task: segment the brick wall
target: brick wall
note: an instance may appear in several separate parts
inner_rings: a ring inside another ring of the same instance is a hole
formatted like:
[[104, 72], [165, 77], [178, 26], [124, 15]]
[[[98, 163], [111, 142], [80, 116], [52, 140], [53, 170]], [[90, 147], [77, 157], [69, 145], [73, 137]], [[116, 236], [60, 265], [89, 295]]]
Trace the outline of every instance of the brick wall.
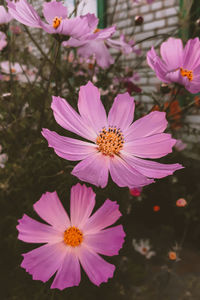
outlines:
[[[167, 38], [166, 34], [173, 35], [178, 32], [179, 22], [179, 13], [180, 9], [179, 4], [179, 0], [156, 0], [151, 4], [146, 4], [144, 0], [140, 4], [133, 3], [133, 0], [107, 0], [107, 17], [108, 25], [112, 24], [117, 24], [118, 32], [115, 36], [119, 36], [119, 32], [124, 34], [135, 41], [141, 49], [143, 54], [143, 58], [146, 57], [146, 53], [152, 46], [159, 47], [160, 43]], [[143, 63], [137, 70], [141, 78], [139, 83], [144, 93], [149, 93], [149, 95], [137, 96], [135, 98], [143, 102], [147, 109], [152, 108], [153, 100], [151, 96], [151, 92], [155, 92], [161, 82], [156, 78], [155, 74], [147, 65], [145, 59], [143, 59]], [[189, 125], [187, 132], [183, 130], [177, 136], [190, 144], [187, 147], [189, 151], [200, 142], [200, 118], [198, 110], [194, 110], [192, 114], [187, 117], [186, 121]], [[122, 63], [131, 66], [135, 69], [139, 60], [134, 53], [122, 59]], [[144, 22], [142, 26], [135, 27], [134, 22], [134, 18], [138, 15], [143, 16]], [[141, 42], [142, 40], [155, 35], [159, 35], [155, 39], [151, 39]], [[112, 50], [113, 55], [115, 55], [115, 50]], [[196, 130], [198, 134], [193, 135]]]

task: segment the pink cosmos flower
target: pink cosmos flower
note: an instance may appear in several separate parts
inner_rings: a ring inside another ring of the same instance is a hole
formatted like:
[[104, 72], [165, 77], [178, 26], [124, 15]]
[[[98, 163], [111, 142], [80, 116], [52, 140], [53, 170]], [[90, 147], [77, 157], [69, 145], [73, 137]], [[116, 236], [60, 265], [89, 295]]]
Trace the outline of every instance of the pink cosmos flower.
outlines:
[[87, 14], [88, 22], [90, 25], [90, 32], [91, 33], [86, 36], [85, 36], [84, 40], [78, 40], [74, 38], [70, 38], [69, 41], [63, 42], [63, 46], [66, 47], [73, 47], [78, 48], [78, 52], [77, 50], [78, 55], [86, 59], [95, 56], [96, 61], [99, 66], [104, 69], [108, 67], [115, 62], [114, 61], [114, 60], [110, 54], [108, 49], [105, 44], [106, 40], [115, 32], [115, 26], [110, 27], [105, 29], [97, 29], [98, 23], [98, 18], [96, 18], [94, 14]]
[[4, 24], [10, 22], [12, 20], [12, 16], [8, 13], [4, 7], [5, 6], [0, 5], [0, 24]]
[[106, 200], [102, 206], [91, 216], [92, 211], [95, 205], [95, 194], [91, 188], [78, 184], [72, 187], [71, 191], [70, 208], [70, 220], [58, 197], [56, 192], [43, 194], [39, 201], [34, 204], [34, 209], [40, 217], [46, 221], [49, 225], [37, 221], [25, 215], [20, 219], [17, 228], [19, 232], [18, 238], [24, 242], [33, 243], [43, 243], [46, 244], [27, 253], [23, 254], [24, 258], [21, 265], [28, 273], [32, 275], [34, 280], [39, 280], [46, 282], [56, 273], [51, 288], [56, 288], [62, 290], [65, 288], [79, 285], [81, 277], [80, 270], [80, 263], [91, 281], [98, 286], [103, 282], [107, 282], [109, 278], [113, 277], [115, 266], [107, 262], [98, 255], [100, 254], [110, 256], [117, 255], [123, 244], [125, 235], [122, 225], [106, 228], [118, 220], [121, 214], [115, 201]]
[[181, 164], [175, 164], [167, 165], [147, 160], [141, 158], [160, 158], [171, 152], [176, 140], [171, 138], [170, 134], [163, 133], [167, 125], [165, 113], [156, 111], [151, 113], [136, 121], [132, 124], [134, 112], [134, 98], [127, 93], [117, 95], [107, 117], [106, 112], [100, 99], [100, 94], [97, 88], [90, 81], [88, 84], [80, 88], [78, 103], [79, 114], [67, 103], [65, 99], [58, 97], [54, 97], [51, 106], [57, 123], [66, 129], [90, 141], [90, 142], [83, 141], [58, 135], [57, 133], [44, 128], [42, 134], [48, 140], [49, 147], [53, 147], [56, 154], [65, 159], [74, 161], [81, 160], [73, 169], [72, 174], [82, 180], [103, 188], [107, 185], [109, 172], [114, 182], [121, 187], [127, 187], [131, 188], [144, 186], [154, 182], [153, 178], [161, 178], [173, 174], [174, 171], [182, 168]]
[[162, 59], [157, 55], [153, 47], [151, 49], [147, 54], [147, 61], [150, 67], [156, 72], [156, 76], [162, 81], [166, 83], [170, 83], [175, 82], [180, 84], [184, 86], [188, 91], [192, 93], [196, 93], [200, 92], [200, 43], [199, 38], [190, 39], [187, 43], [184, 48], [181, 39], [169, 38], [167, 41], [161, 44], [160, 51]]
[[60, 2], [54, 1], [48, 2], [44, 2], [43, 7], [43, 14], [45, 19], [48, 23], [44, 23], [41, 19], [38, 14], [32, 6], [25, 0], [20, 0], [16, 2], [7, 0], [9, 13], [17, 20], [21, 23], [28, 26], [36, 28], [41, 28], [47, 32], [51, 34], [60, 34], [65, 35], [79, 39], [90, 32], [90, 27], [88, 23], [88, 19], [86, 16], [76, 17], [71, 19], [67, 18], [67, 8]]
[[0, 51], [4, 48], [5, 48], [7, 44], [6, 37], [5, 33], [4, 33], [0, 31]]
[[114, 48], [120, 51], [124, 54], [127, 55], [133, 52], [139, 55], [140, 51], [139, 49], [135, 49], [133, 41], [126, 42], [124, 35], [121, 35], [119, 39], [111, 39], [110, 37], [115, 31], [115, 26], [105, 29], [101, 29], [96, 33], [93, 32], [88, 38], [83, 41], [81, 41], [71, 38], [68, 42], [63, 42], [63, 46], [67, 46], [79, 48], [77, 52], [81, 57], [88, 58], [94, 56], [96, 60], [97, 65], [104, 69], [108, 68], [112, 64], [114, 63], [114, 59], [111, 55], [109, 51], [108, 47]]

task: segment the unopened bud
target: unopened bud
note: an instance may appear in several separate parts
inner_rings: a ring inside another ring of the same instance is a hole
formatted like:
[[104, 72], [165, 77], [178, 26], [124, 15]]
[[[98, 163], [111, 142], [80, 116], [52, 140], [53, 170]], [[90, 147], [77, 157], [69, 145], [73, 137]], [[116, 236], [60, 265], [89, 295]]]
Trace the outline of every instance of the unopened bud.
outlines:
[[142, 25], [144, 21], [143, 17], [141, 16], [135, 16], [135, 25], [138, 26]]
[[164, 94], [165, 94], [169, 93], [171, 89], [170, 88], [167, 84], [163, 83], [162, 83], [160, 87], [161, 92]]
[[196, 22], [196, 24], [199, 28], [200, 26], [200, 19], [197, 19]]

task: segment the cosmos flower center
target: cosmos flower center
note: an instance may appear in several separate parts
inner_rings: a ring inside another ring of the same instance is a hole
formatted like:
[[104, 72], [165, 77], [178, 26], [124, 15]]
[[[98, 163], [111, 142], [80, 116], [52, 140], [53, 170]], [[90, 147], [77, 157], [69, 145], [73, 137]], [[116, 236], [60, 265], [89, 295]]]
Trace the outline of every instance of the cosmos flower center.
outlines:
[[142, 248], [143, 253], [146, 253], [147, 252], [147, 248], [145, 247]]
[[11, 73], [16, 73], [16, 69], [14, 68], [9, 69], [11, 70]]
[[69, 246], [74, 247], [78, 246], [82, 243], [83, 239], [83, 234], [77, 227], [73, 226], [71, 227], [69, 227], [66, 231], [65, 229], [64, 236], [64, 242]]
[[189, 81], [192, 81], [193, 79], [193, 71], [181, 68], [180, 67], [180, 72], [183, 77], [187, 77]]
[[124, 142], [123, 134], [122, 134], [121, 130], [111, 126], [106, 131], [105, 127], [101, 130], [96, 140], [96, 144], [98, 145], [98, 151], [103, 153], [104, 155], [111, 156], [111, 157], [117, 154], [122, 150]]
[[55, 17], [53, 20], [53, 25], [52, 23], [53, 28], [57, 29], [59, 26], [61, 22], [62, 18], [63, 17], [58, 18], [60, 17]]

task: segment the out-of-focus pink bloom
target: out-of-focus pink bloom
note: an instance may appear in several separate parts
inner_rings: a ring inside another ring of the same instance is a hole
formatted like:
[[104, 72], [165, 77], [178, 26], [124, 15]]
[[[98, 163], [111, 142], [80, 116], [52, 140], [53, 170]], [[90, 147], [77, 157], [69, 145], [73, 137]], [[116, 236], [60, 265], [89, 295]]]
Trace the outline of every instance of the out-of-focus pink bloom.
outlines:
[[110, 53], [108, 49], [110, 47], [114, 48], [120, 51], [124, 54], [127, 55], [134, 52], [138, 55], [140, 54], [140, 50], [135, 48], [134, 41], [130, 41], [126, 43], [124, 35], [121, 35], [119, 40], [108, 38], [115, 32], [115, 27], [111, 27], [109, 28], [100, 30], [96, 33], [93, 32], [88, 38], [83, 41], [79, 41], [74, 39], [70, 39], [69, 41], [63, 43], [63, 46], [69, 46], [78, 48], [78, 55], [87, 58], [93, 56], [95, 57], [97, 63], [101, 68], [105, 69], [109, 67], [110, 65], [114, 63], [114, 60]]
[[134, 52], [135, 53], [138, 55], [140, 55], [142, 50], [135, 48], [134, 43], [134, 41], [132, 40], [128, 42], [125, 41], [125, 37], [124, 34], [121, 34], [119, 39], [110, 39], [110, 38], [106, 40], [106, 43], [109, 47], [114, 48], [120, 51], [124, 54], [127, 55]]
[[64, 209], [58, 197], [56, 192], [43, 194], [39, 201], [34, 204], [34, 209], [41, 218], [48, 223], [48, 225], [37, 221], [24, 214], [17, 227], [19, 232], [18, 239], [28, 243], [43, 243], [44, 245], [24, 254], [24, 258], [21, 265], [35, 280], [48, 281], [56, 272], [51, 288], [56, 288], [60, 290], [70, 287], [79, 285], [81, 278], [80, 264], [93, 284], [98, 286], [102, 283], [113, 277], [115, 266], [105, 261], [99, 254], [110, 256], [117, 255], [124, 242], [125, 234], [121, 225], [109, 227], [117, 221], [121, 215], [118, 204], [114, 201], [107, 199], [101, 207], [91, 216], [93, 210], [95, 205], [95, 194], [91, 188], [78, 184], [72, 187], [71, 191], [70, 206], [70, 218]]
[[0, 24], [4, 24], [10, 22], [12, 20], [12, 16], [8, 13], [4, 7], [5, 6], [0, 5]]
[[[153, 3], [155, 0], [146, 0], [146, 3], [149, 4]], [[140, 0], [133, 0], [133, 2], [138, 3], [143, 2]]]
[[187, 205], [187, 201], [183, 198], [181, 198], [176, 201], [176, 206], [179, 207], [185, 207]]
[[[15, 77], [14, 79], [19, 81], [27, 83], [29, 81], [31, 82], [35, 80], [35, 76], [37, 72], [37, 69], [33, 67], [30, 69], [28, 69], [26, 65], [21, 64], [21, 65], [17, 62], [13, 63], [8, 61], [3, 61], [5, 62], [1, 62], [0, 65], [1, 71], [5, 74], [11, 74]], [[5, 81], [9, 81], [10, 79], [10, 77], [4, 76], [3, 80]], [[38, 79], [39, 81], [40, 77], [38, 77]]]
[[5, 33], [4, 33], [0, 31], [0, 51], [4, 48], [6, 47], [7, 43], [6, 37]]
[[133, 189], [129, 189], [129, 193], [133, 196], [137, 197], [141, 195], [142, 189], [143, 188], [131, 188]]
[[17, 35], [21, 34], [22, 31], [20, 27], [18, 26], [10, 26], [10, 30], [15, 34]]
[[110, 54], [108, 49], [105, 44], [105, 42], [115, 31], [115, 26], [110, 27], [105, 29], [100, 29], [102, 30], [97, 29], [98, 21], [98, 20], [94, 15], [90, 14], [87, 15], [88, 21], [90, 25], [90, 34], [86, 35], [88, 36], [83, 39], [85, 40], [79, 40], [72, 38], [70, 38], [68, 42], [63, 42], [63, 46], [66, 47], [73, 47], [78, 48], [78, 55], [85, 58], [95, 57], [97, 63], [100, 67], [104, 69], [109, 67], [110, 65], [114, 63], [114, 60]]
[[4, 61], [0, 63], [1, 70], [3, 73], [10, 74], [16, 75], [23, 72], [22, 67], [24, 69], [27, 67], [24, 65], [23, 64], [21, 69], [21, 67], [20, 64], [16, 62], [14, 63], [8, 61]]
[[174, 148], [178, 151], [183, 151], [187, 146], [187, 144], [183, 143], [179, 138], [174, 146]]
[[107, 117], [106, 112], [100, 98], [99, 90], [89, 81], [88, 84], [80, 88], [78, 103], [79, 114], [71, 107], [65, 99], [58, 97], [54, 97], [51, 106], [57, 123], [66, 129], [75, 133], [90, 141], [88, 142], [61, 136], [54, 132], [47, 129], [43, 129], [42, 134], [48, 140], [49, 147], [53, 147], [56, 154], [65, 159], [74, 161], [81, 160], [71, 172], [81, 180], [94, 184], [103, 188], [107, 185], [109, 172], [114, 182], [121, 187], [138, 188], [150, 184], [154, 182], [153, 178], [161, 178], [170, 175], [175, 171], [183, 167], [179, 164], [175, 164], [167, 165], [148, 160], [144, 160], [141, 158], [160, 158], [171, 152], [176, 140], [171, 138], [170, 134], [163, 133], [167, 125], [167, 121], [164, 112], [155, 111], [132, 123], [134, 114], [134, 98], [127, 93], [117, 95]]
[[67, 8], [60, 2], [54, 1], [48, 2], [44, 2], [43, 7], [43, 14], [45, 19], [47, 23], [44, 23], [41, 19], [38, 14], [32, 6], [25, 0], [20, 0], [16, 2], [7, 0], [9, 13], [17, 20], [21, 23], [28, 26], [36, 28], [41, 28], [47, 32], [51, 34], [60, 34], [79, 39], [90, 33], [90, 24], [88, 24], [88, 20], [87, 16], [79, 16], [71, 19], [67, 18]]
[[170, 83], [175, 82], [180, 84], [184, 86], [188, 91], [192, 93], [196, 93], [200, 92], [200, 43], [199, 38], [190, 39], [187, 43], [184, 48], [181, 39], [169, 38], [167, 41], [161, 44], [160, 51], [162, 59], [158, 56], [153, 47], [151, 49], [147, 54], [147, 61], [150, 67], [156, 72], [156, 76], [162, 81], [166, 83]]
[[5, 165], [8, 159], [8, 155], [5, 153], [1, 153], [2, 151], [2, 147], [0, 144], [0, 154], [1, 152], [0, 157], [0, 168], [5, 168]]
[[[130, 94], [131, 96], [132, 92], [138, 93], [141, 93], [142, 90], [141, 89], [136, 83], [135, 85], [135, 81], [138, 81], [140, 79], [139, 74], [135, 72], [134, 74], [131, 70], [131, 76], [126, 76], [126, 75], [123, 77], [119, 77], [115, 78], [115, 80], [117, 83], [121, 82], [125, 85], [124, 86], [129, 94]], [[127, 68], [126, 72], [129, 73], [130, 73], [130, 70]]]

